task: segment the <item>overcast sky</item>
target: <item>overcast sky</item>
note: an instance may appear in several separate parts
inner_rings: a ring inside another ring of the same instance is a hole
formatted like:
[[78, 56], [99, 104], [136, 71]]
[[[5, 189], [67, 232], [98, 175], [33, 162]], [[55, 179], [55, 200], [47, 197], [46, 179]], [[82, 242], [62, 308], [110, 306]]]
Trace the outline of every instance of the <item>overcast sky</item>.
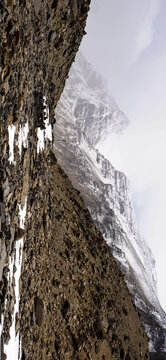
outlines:
[[104, 153], [112, 162], [116, 168], [125, 172], [131, 180], [133, 200], [141, 231], [152, 249], [155, 257], [158, 277], [158, 292], [162, 306], [166, 311], [166, 283], [165, 279], [166, 269], [166, 242], [165, 227], [166, 221], [165, 217], [166, 197], [166, 40], [166, 0], [92, 0], [91, 10], [88, 17], [87, 28], [88, 34], [84, 37], [81, 48], [86, 57], [93, 65], [107, 80], [109, 89], [119, 106], [131, 120], [129, 128], [123, 135], [109, 139], [103, 144], [102, 149]]

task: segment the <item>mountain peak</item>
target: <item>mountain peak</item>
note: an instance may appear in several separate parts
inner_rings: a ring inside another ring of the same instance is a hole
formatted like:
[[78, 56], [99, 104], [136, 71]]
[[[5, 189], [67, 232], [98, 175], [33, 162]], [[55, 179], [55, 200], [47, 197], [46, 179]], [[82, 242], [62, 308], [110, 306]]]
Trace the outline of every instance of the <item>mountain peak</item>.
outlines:
[[[139, 232], [131, 200], [130, 188], [130, 184], [125, 174], [115, 169], [112, 165], [96, 148], [100, 141], [110, 133], [117, 132], [122, 132], [128, 124], [128, 119], [120, 110], [114, 101], [105, 91], [105, 98], [103, 88], [95, 90], [88, 86], [87, 78], [83, 72], [87, 66], [88, 78], [93, 72], [92, 67], [86, 63], [85, 59], [77, 62], [76, 58], [75, 69], [72, 68], [71, 76], [68, 80], [65, 89], [57, 106], [55, 113], [58, 121], [54, 129], [55, 134], [60, 138], [66, 138], [66, 143], [54, 143], [54, 150], [59, 162], [70, 178], [75, 187], [79, 190], [84, 201], [90, 212], [95, 224], [102, 233], [121, 269], [125, 276], [126, 281], [136, 306], [141, 316], [148, 334], [151, 340], [150, 345], [150, 350], [160, 352], [166, 350], [165, 342], [166, 334], [166, 315], [160, 305], [157, 294], [156, 285], [156, 275], [153, 255], [146, 242]], [[80, 66], [85, 66], [82, 72]]]
[[89, 144], [95, 146], [107, 136], [111, 132], [120, 133], [128, 126], [129, 120], [125, 114], [120, 110], [112, 96], [108, 93], [107, 86], [105, 79], [93, 69], [91, 65], [86, 60], [83, 55], [79, 52], [71, 69], [69, 78], [66, 82], [66, 86], [62, 95], [60, 102], [61, 105], [65, 101], [66, 93], [70, 100], [70, 104], [73, 110], [72, 118]]

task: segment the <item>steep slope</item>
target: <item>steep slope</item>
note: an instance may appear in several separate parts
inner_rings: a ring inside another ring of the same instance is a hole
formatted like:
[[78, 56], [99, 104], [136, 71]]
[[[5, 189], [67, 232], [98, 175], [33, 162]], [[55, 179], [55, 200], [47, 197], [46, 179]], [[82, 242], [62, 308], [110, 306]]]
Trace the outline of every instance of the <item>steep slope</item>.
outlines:
[[0, 331], [0, 360], [40, 360], [53, 359], [57, 360], [122, 359], [148, 359], [147, 339], [123, 278], [101, 234], [95, 227], [83, 202], [65, 174], [57, 164], [55, 156], [50, 149], [52, 145], [52, 125], [54, 121], [54, 109], [62, 90], [70, 67], [80, 43], [84, 30], [90, 0], [2, 0], [0, 4], [1, 25], [0, 30], [0, 76], [0, 232], [0, 253], [1, 257], [0, 274], [0, 314], [1, 318]]
[[[104, 99], [104, 86], [100, 78], [86, 62], [80, 53], [71, 71], [64, 91], [58, 104], [55, 112], [57, 121], [54, 130], [55, 139], [54, 144], [54, 150], [58, 160], [69, 176], [73, 184], [80, 192], [90, 212], [95, 223], [102, 233], [125, 276], [130, 291], [133, 295], [135, 304], [141, 315], [147, 332], [151, 338], [150, 349], [159, 352], [166, 350], [166, 315], [160, 305], [157, 294], [156, 283], [155, 262], [152, 253], [144, 239], [139, 233], [137, 226], [134, 212], [131, 201], [129, 182], [124, 174], [114, 169], [110, 162], [102, 156], [96, 148], [98, 142], [105, 133], [104, 126], [107, 132], [120, 131], [128, 124], [128, 120], [120, 111], [112, 99], [107, 96]], [[103, 107], [102, 117], [99, 116], [100, 112], [101, 104], [108, 104]], [[88, 79], [92, 77], [94, 86], [90, 87]], [[111, 110], [116, 108], [116, 112]], [[93, 107], [93, 117], [91, 112]]]
[[[32, 170], [39, 152], [45, 145], [49, 148], [52, 136], [51, 129], [54, 122], [54, 108], [62, 92], [69, 69], [77, 51], [83, 35], [90, 1], [60, 0], [1, 0], [0, 5], [0, 260], [0, 311], [1, 319], [0, 334], [4, 332], [11, 336], [10, 346], [13, 349], [6, 358], [16, 357], [19, 345], [19, 332], [15, 338], [15, 325], [18, 329], [19, 295], [19, 280], [21, 269], [21, 261], [23, 253], [23, 236], [27, 234], [24, 228], [26, 209], [30, 200], [28, 197], [34, 180], [31, 176]], [[3, 352], [0, 357], [3, 358]]]
[[50, 152], [38, 158], [38, 162], [33, 170], [34, 178], [39, 178], [42, 184], [37, 191], [37, 198], [32, 196], [28, 209], [31, 215], [27, 224], [28, 229], [27, 238], [24, 245], [24, 267], [22, 277], [22, 290], [20, 311], [22, 315], [21, 322], [21, 329], [24, 353], [28, 355], [28, 359], [39, 359], [61, 359], [70, 360], [78, 359], [82, 360], [87, 359], [147, 359], [148, 355], [146, 337], [140, 325], [140, 320], [133, 305], [122, 275], [117, 266], [106, 243], [93, 224], [89, 213], [79, 195], [57, 163], [54, 154]]

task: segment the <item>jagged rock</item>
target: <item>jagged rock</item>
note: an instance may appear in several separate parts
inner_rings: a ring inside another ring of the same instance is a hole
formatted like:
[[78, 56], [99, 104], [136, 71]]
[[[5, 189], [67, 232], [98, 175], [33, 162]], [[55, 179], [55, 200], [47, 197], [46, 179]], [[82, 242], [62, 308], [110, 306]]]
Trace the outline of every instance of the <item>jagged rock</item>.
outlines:
[[[5, 359], [6, 344], [10, 342], [10, 329], [14, 317], [16, 330], [18, 337], [13, 336], [13, 341], [22, 340], [22, 359], [58, 359], [68, 360], [81, 359], [108, 359], [127, 358], [148, 359], [147, 339], [126, 287], [123, 277], [111, 255], [108, 247], [92, 222], [89, 213], [63, 171], [58, 165], [54, 154], [50, 151], [51, 139], [46, 134], [46, 119], [48, 115], [49, 128], [55, 122], [54, 109], [60, 96], [83, 34], [90, 0], [13, 0], [2, 0], [0, 6], [1, 21], [0, 34], [0, 131], [1, 137], [0, 146], [1, 186], [7, 183], [9, 187], [5, 196], [2, 189], [0, 207], [2, 241], [6, 247], [6, 261], [3, 268], [3, 287], [1, 291], [1, 311], [3, 318], [1, 341], [1, 358]], [[15, 241], [22, 228], [23, 218], [26, 218], [24, 242]], [[21, 280], [16, 284], [16, 274], [20, 265], [21, 255], [23, 255]], [[20, 296], [15, 291], [21, 288], [19, 315], [16, 308]], [[39, 140], [39, 133], [43, 136], [42, 146]], [[125, 306], [127, 315], [122, 311]], [[17, 231], [15, 235], [15, 224]]]
[[[44, 129], [45, 111], [43, 99], [45, 95], [50, 117], [50, 123], [55, 123], [54, 108], [61, 93], [70, 67], [80, 43], [84, 30], [89, 5], [89, 1], [77, 1], [77, 14], [74, 1], [56, 0], [43, 1], [37, 0], [17, 0], [13, 1], [3, 0], [0, 5], [0, 15], [1, 19], [0, 34], [0, 132], [1, 139], [0, 144], [0, 234], [1, 238], [0, 249], [1, 258], [0, 269], [0, 278], [5, 282], [1, 290], [1, 309], [4, 314], [4, 334], [2, 338], [2, 343], [9, 338], [10, 323], [8, 313], [12, 314], [10, 304], [6, 303], [6, 309], [4, 309], [5, 298], [8, 294], [7, 278], [8, 278], [7, 265], [9, 256], [14, 260], [15, 247], [17, 247], [15, 240], [21, 239], [26, 233], [19, 221], [19, 212], [23, 210], [26, 199], [33, 205], [34, 200], [38, 202], [38, 208], [40, 208], [40, 203], [37, 196], [38, 186], [42, 188], [42, 181], [35, 173], [36, 179], [32, 178], [33, 170], [39, 160], [39, 155], [37, 154], [38, 128]], [[13, 156], [9, 140], [9, 126], [13, 131]], [[35, 254], [32, 258], [33, 269], [36, 265]], [[75, 13], [73, 20], [68, 12], [69, 9]], [[27, 219], [31, 220], [31, 211], [27, 211]], [[52, 144], [47, 143], [47, 149]], [[13, 264], [13, 270], [18, 267]], [[26, 125], [28, 130], [25, 136]], [[35, 186], [33, 191], [34, 181]]]

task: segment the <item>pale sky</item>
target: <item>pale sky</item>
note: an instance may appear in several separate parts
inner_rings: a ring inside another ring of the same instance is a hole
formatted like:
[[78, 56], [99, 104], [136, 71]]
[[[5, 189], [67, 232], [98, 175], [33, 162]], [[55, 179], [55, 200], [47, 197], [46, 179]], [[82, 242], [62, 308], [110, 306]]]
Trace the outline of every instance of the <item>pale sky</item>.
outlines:
[[155, 258], [158, 278], [158, 292], [162, 306], [166, 311], [166, 283], [165, 279], [166, 269], [166, 262], [165, 258], [166, 252], [165, 218], [166, 194], [166, 86], [166, 0], [92, 0], [91, 10], [89, 14], [87, 25], [87, 33], [82, 42], [81, 49], [88, 61], [92, 63], [93, 67], [107, 79], [109, 91], [113, 96], [121, 110], [130, 118], [131, 124], [125, 133], [118, 137], [114, 136], [103, 144], [102, 151], [117, 169], [124, 171], [130, 179], [132, 187], [132, 195], [141, 232], [152, 249]]

